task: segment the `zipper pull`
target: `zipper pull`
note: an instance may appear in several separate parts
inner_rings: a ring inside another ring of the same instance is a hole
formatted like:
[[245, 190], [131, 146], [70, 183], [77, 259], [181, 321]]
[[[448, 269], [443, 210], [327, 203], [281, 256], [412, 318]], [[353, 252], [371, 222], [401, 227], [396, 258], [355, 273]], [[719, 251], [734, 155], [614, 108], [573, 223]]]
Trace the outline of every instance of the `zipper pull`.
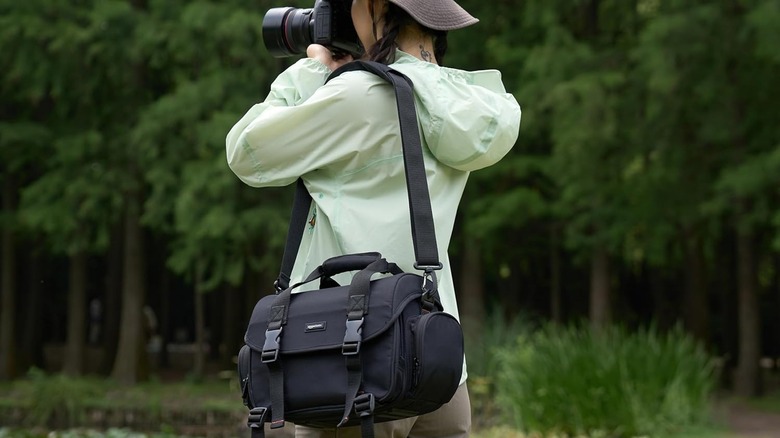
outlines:
[[413, 373], [412, 388], [416, 388], [419, 382], [420, 361], [416, 356], [413, 361]]
[[247, 377], [243, 379], [242, 384], [242, 397], [245, 406], [249, 407], [249, 377]]

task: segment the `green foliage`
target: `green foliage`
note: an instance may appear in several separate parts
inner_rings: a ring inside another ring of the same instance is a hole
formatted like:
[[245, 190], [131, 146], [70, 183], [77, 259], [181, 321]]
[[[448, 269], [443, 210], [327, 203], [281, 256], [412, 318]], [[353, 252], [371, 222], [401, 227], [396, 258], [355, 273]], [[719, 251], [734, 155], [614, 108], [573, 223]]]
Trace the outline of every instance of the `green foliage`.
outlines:
[[588, 433], [599, 430], [616, 437], [649, 436], [665, 436], [708, 420], [708, 405], [715, 383], [714, 363], [706, 352], [691, 338], [679, 329], [664, 334], [653, 328], [632, 332], [614, 327], [597, 333], [585, 328], [549, 326], [543, 329], [523, 336], [499, 352], [501, 363], [497, 387], [499, 401], [506, 408], [514, 424], [524, 430], [565, 433], [570, 435]]
[[88, 429], [73, 429], [61, 431], [52, 431], [45, 434], [34, 431], [22, 430], [13, 430], [0, 428], [0, 438], [174, 438], [187, 436], [168, 432], [150, 433], [142, 433], [123, 428], [110, 428], [104, 431]]
[[[609, 434], [597, 431], [586, 435], [570, 435], [563, 433], [555, 433], [555, 432], [544, 434], [535, 432], [527, 434], [512, 428], [505, 426], [499, 426], [491, 428], [477, 431], [470, 435], [474, 438], [610, 438]], [[663, 435], [663, 438], [738, 438], [738, 437], [713, 427], [705, 427], [674, 434]], [[630, 438], [642, 438], [661, 437], [661, 435], [652, 435], [648, 436], [639, 436]]]
[[19, 217], [29, 229], [43, 233], [49, 240], [53, 251], [71, 254], [83, 250], [105, 250], [109, 241], [109, 226], [116, 220], [121, 204], [121, 197], [115, 188], [119, 183], [103, 159], [103, 139], [97, 131], [85, 131], [53, 141], [54, 154], [47, 163], [51, 168], [42, 176], [23, 190]]
[[101, 393], [102, 383], [96, 379], [75, 379], [62, 375], [47, 376], [42, 370], [33, 369], [28, 373], [29, 385], [19, 397], [26, 405], [36, 407], [29, 411], [25, 421], [30, 426], [38, 426], [47, 424], [54, 417], [67, 424], [79, 424], [83, 419], [84, 409], [90, 401]]
[[[520, 139], [514, 151], [498, 165], [474, 176], [463, 205], [466, 231], [483, 241], [486, 253], [512, 254], [510, 234], [523, 234], [543, 223], [563, 229], [564, 245], [584, 259], [594, 247], [603, 247], [633, 263], [675, 264], [681, 230], [703, 230], [699, 241], [712, 241], [708, 230], [728, 227], [735, 195], [748, 199], [757, 210], [742, 222], [758, 228], [778, 223], [775, 169], [768, 165], [780, 139], [773, 109], [778, 92], [777, 22], [780, 8], [775, 0], [759, 0], [731, 5], [713, 0], [568, 2], [535, 0], [519, 3], [491, 3], [463, 0], [463, 5], [482, 20], [479, 25], [451, 34], [448, 64], [464, 68], [498, 68], [524, 110]], [[25, 178], [20, 217], [30, 234], [46, 236], [54, 252], [106, 249], [109, 230], [119, 219], [127, 191], [139, 189], [145, 197], [143, 220], [147, 228], [169, 240], [170, 268], [190, 279], [197, 263], [206, 262], [208, 286], [241, 281], [243, 270], [273, 263], [247, 250], [264, 244], [271, 253], [279, 251], [278, 235], [288, 207], [275, 192], [254, 193], [236, 180], [224, 165], [224, 135], [230, 127], [252, 104], [261, 100], [278, 71], [293, 60], [275, 61], [264, 51], [261, 35], [262, 15], [274, 2], [209, 1], [149, 1], [140, 6], [120, 0], [86, 1], [73, 5], [34, 0], [4, 4], [0, 18], [0, 43], [4, 54], [0, 138], [0, 159], [5, 173]], [[309, 7], [312, 2], [300, 0], [288, 4]]]
[[593, 2], [542, 1], [490, 4], [464, 0], [463, 6], [477, 14], [486, 44], [476, 48], [466, 42], [477, 38], [468, 29], [452, 35], [460, 50], [449, 58], [459, 65], [500, 68], [507, 86], [524, 109], [519, 141], [510, 155], [493, 168], [475, 174], [463, 202], [465, 231], [480, 238], [489, 264], [499, 254], [501, 263], [520, 263], [540, 249], [531, 244], [519, 250], [514, 242], [545, 227], [562, 230], [563, 244], [575, 260], [586, 260], [595, 248], [604, 248], [624, 265], [678, 269], [684, 249], [700, 247], [713, 259], [716, 242], [735, 225], [770, 231], [769, 241], [780, 247], [776, 155], [780, 134], [774, 108], [779, 92], [780, 59], [776, 49], [780, 6], [776, 0], [741, 2], [695, 1], [691, 0], [626, 2], [617, 0]]
[[509, 319], [503, 316], [497, 309], [493, 309], [489, 314], [478, 333], [472, 331], [466, 333], [465, 346], [469, 379], [468, 382], [475, 426], [481, 428], [493, 425], [500, 417], [501, 411], [495, 399], [498, 384], [497, 377], [502, 366], [498, 353], [510, 345], [518, 338], [531, 332], [533, 325], [530, 320], [520, 317]]
[[[211, 290], [225, 283], [238, 284], [244, 277], [245, 267], [255, 269], [270, 262], [257, 252], [262, 235], [283, 235], [287, 205], [268, 201], [275, 197], [272, 191], [257, 194], [241, 184], [228, 168], [224, 156], [225, 135], [235, 121], [268, 90], [264, 88], [276, 72], [269, 59], [259, 53], [263, 5], [232, 4], [223, 2], [197, 1], [173, 7], [169, 2], [152, 2], [141, 32], [140, 48], [153, 60], [148, 66], [161, 86], [159, 94], [139, 113], [139, 121], [130, 136], [132, 146], [139, 151], [150, 193], [145, 204], [143, 223], [170, 237], [168, 265], [174, 272], [193, 281], [200, 266], [202, 291]], [[281, 248], [281, 242], [276, 239], [266, 239], [269, 248]]]
[[[265, 260], [250, 250], [265, 233], [277, 235], [288, 207], [274, 202], [263, 203], [268, 213], [249, 216], [255, 206], [275, 196], [246, 195], [248, 190], [228, 170], [224, 156], [224, 137], [231, 126], [252, 104], [261, 100], [280, 66], [262, 51], [261, 20], [269, 2], [209, 1], [182, 2], [156, 1], [138, 3], [113, 0], [80, 2], [74, 5], [37, 0], [4, 4], [0, 27], [3, 61], [0, 151], [3, 172], [25, 179], [17, 218], [30, 235], [44, 237], [52, 252], [106, 251], [111, 230], [119, 221], [129, 193], [138, 193], [145, 197], [143, 223], [157, 235], [170, 236], [170, 267], [190, 279], [197, 263], [207, 263], [207, 290], [225, 282], [240, 283], [245, 266], [257, 269]], [[268, 238], [268, 247], [279, 248], [280, 242]]]
[[[113, 381], [95, 377], [72, 377], [59, 374], [48, 374], [33, 368], [25, 379], [21, 379], [0, 388], [0, 417], [7, 412], [18, 412], [13, 416], [26, 427], [37, 428], [57, 427], [63, 429], [79, 427], [100, 427], [125, 424], [115, 422], [126, 416], [112, 414], [126, 412], [134, 413], [138, 424], [154, 428], [161, 427], [163, 432], [167, 426], [161, 424], [165, 419], [184, 418], [201, 415], [205, 418], [210, 414], [229, 417], [235, 414], [242, 414], [245, 409], [241, 404], [240, 391], [235, 383], [212, 379], [196, 382], [163, 383], [154, 381], [129, 387], [121, 385]], [[84, 430], [71, 433], [88, 433]]]

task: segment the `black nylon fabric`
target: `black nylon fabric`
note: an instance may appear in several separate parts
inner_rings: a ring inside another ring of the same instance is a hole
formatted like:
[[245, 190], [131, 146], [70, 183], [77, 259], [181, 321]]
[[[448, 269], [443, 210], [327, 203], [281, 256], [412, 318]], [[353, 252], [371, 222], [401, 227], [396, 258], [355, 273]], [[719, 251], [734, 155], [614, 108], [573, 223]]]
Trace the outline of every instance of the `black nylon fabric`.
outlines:
[[[462, 369], [463, 343], [460, 325], [452, 316], [440, 311], [440, 307], [429, 313], [423, 311], [421, 297], [422, 277], [415, 274], [402, 273], [371, 281], [367, 311], [365, 315], [359, 356], [362, 366], [362, 381], [359, 394], [372, 394], [377, 402], [372, 421], [382, 422], [431, 412], [449, 400], [457, 389]], [[346, 327], [350, 285], [292, 294], [287, 312], [287, 321], [280, 334], [278, 360], [270, 364], [262, 362], [261, 357], [269, 323], [278, 295], [261, 298], [254, 309], [245, 338], [246, 346], [239, 359], [241, 382], [245, 385], [244, 398], [248, 408], [263, 407], [268, 409], [267, 421], [274, 417], [270, 385], [272, 369], [278, 365], [283, 369], [284, 403], [284, 420], [313, 427], [334, 427], [342, 421], [349, 384], [349, 375], [342, 349]], [[349, 426], [362, 424], [359, 416], [353, 414], [344, 425]]]
[[[279, 344], [282, 355], [309, 352], [313, 349], [325, 350], [329, 349], [338, 350], [340, 355], [346, 327], [349, 285], [292, 294], [290, 307], [287, 314], [287, 322], [283, 330], [283, 342]], [[421, 294], [421, 277], [414, 274], [405, 274], [374, 280], [371, 285], [371, 294], [368, 300], [368, 316], [364, 321], [362, 337], [365, 342], [388, 330], [397, 316], [393, 314], [401, 311], [400, 305], [405, 301], [419, 299]], [[262, 350], [268, 325], [270, 308], [277, 295], [269, 295], [258, 301], [252, 314], [245, 337], [245, 343], [256, 350]], [[314, 326], [318, 323], [324, 323], [324, 327]]]

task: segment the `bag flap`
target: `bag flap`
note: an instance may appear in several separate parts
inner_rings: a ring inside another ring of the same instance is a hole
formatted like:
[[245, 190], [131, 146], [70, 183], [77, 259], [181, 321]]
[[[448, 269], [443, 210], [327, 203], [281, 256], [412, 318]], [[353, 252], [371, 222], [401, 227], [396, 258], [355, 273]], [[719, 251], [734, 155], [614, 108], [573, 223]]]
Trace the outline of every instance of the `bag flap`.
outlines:
[[[287, 323], [283, 328], [280, 340], [280, 350], [282, 354], [341, 348], [345, 336], [349, 291], [349, 285], [292, 294]], [[369, 310], [364, 319], [362, 337], [363, 341], [367, 341], [388, 329], [407, 305], [421, 296], [422, 276], [406, 273], [371, 281], [371, 292], [368, 301]], [[276, 299], [277, 295], [269, 295], [259, 300], [253, 311], [245, 337], [245, 343], [255, 350], [261, 351], [264, 345], [270, 310]]]

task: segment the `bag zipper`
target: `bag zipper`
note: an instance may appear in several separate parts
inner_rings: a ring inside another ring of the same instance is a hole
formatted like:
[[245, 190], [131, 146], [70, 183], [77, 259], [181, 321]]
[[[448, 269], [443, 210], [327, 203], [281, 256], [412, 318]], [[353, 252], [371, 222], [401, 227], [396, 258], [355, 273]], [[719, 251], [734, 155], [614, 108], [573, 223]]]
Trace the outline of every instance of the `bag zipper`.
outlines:
[[413, 363], [413, 384], [412, 389], [416, 389], [419, 383], [421, 372], [422, 374], [421, 363], [421, 357], [423, 356], [422, 345], [422, 338], [425, 327], [424, 327], [431, 319], [434, 314], [432, 313], [428, 313], [420, 316], [415, 322], [412, 327], [412, 331], [414, 332], [415, 343]]
[[239, 377], [241, 381], [242, 398], [245, 406], [249, 408], [253, 408], [250, 395], [250, 381], [251, 369], [250, 371], [251, 363], [251, 350], [246, 344], [239, 352], [238, 364], [239, 366]]

